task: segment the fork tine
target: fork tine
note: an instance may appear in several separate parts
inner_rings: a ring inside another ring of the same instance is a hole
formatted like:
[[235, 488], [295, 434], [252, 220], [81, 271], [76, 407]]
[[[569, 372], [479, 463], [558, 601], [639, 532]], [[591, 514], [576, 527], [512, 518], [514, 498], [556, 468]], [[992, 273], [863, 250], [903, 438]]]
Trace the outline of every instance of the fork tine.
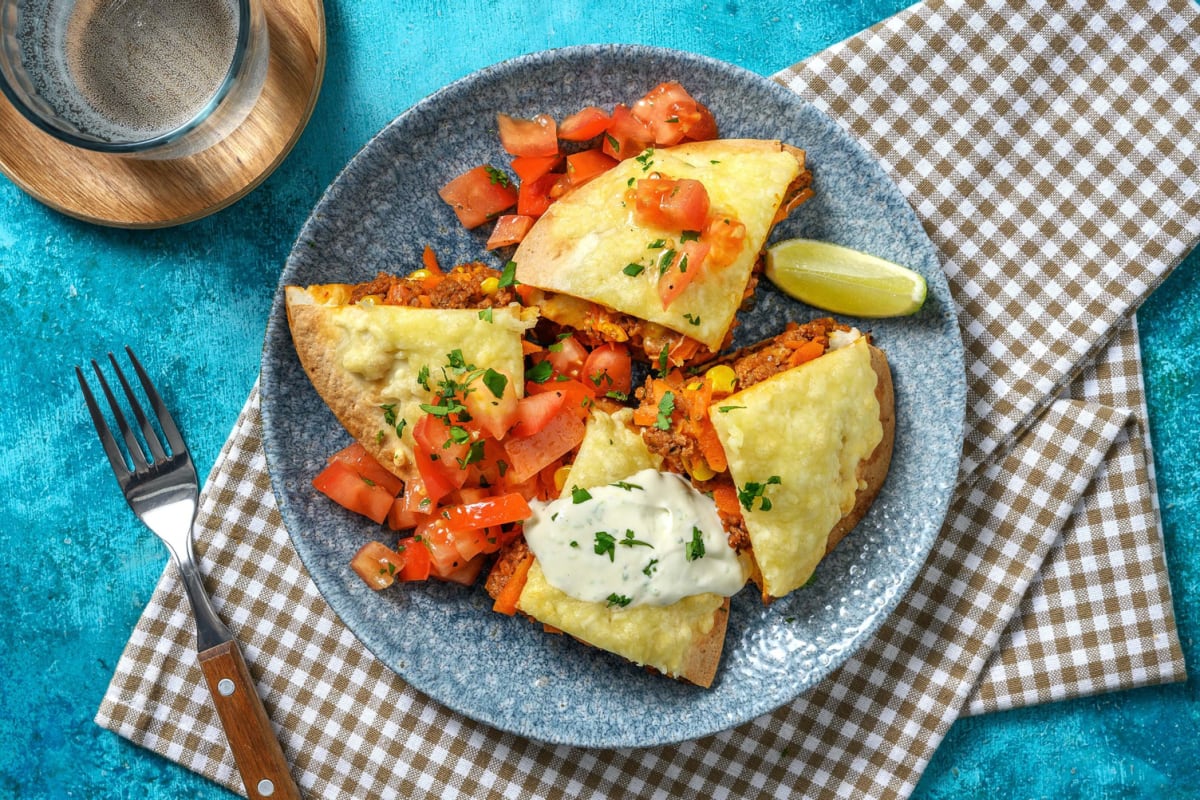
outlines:
[[126, 345], [125, 350], [133, 366], [145, 393], [150, 402], [152, 409], [174, 455], [187, 453], [187, 446], [174, 421], [150, 379], [130, 347]]
[[156, 432], [147, 418], [129, 383], [120, 368], [113, 354], [109, 352], [109, 359], [121, 384], [130, 407], [143, 435], [145, 441], [155, 462], [166, 459], [166, 454]]
[[124, 415], [97, 362], [92, 360], [92, 365], [108, 402], [114, 418], [126, 444], [135, 472], [148, 467], [148, 463], [135, 435], [129, 426]]
[[101, 441], [103, 448], [118, 479], [123, 480], [131, 474], [123, 455], [91, 391], [80, 367], [76, 366], [75, 371], [95, 428]]

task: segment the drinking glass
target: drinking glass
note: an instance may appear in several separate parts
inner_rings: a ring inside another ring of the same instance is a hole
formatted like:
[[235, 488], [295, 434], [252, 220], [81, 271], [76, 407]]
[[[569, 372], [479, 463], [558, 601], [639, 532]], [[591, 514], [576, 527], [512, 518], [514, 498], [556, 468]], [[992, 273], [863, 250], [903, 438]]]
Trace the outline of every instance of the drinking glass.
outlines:
[[269, 42], [261, 0], [0, 0], [0, 88], [17, 110], [40, 129], [62, 141], [87, 150], [147, 158], [175, 158], [194, 154], [228, 136], [246, 117], [257, 100], [265, 80]]

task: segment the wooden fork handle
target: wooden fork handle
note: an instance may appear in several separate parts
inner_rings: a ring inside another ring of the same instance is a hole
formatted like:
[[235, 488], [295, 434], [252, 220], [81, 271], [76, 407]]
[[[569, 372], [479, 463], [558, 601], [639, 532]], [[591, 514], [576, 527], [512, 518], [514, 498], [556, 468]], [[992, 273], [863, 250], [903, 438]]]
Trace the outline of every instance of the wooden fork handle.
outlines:
[[199, 652], [198, 659], [248, 796], [252, 800], [301, 800], [301, 794], [290, 773], [289, 767], [254, 684], [240, 650], [233, 640]]

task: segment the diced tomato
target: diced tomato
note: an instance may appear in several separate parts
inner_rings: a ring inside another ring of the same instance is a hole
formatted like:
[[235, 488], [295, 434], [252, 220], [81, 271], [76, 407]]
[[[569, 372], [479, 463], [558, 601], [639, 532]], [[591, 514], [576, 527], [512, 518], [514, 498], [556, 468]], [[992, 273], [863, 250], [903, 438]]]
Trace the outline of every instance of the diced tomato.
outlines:
[[635, 191], [635, 203], [634, 218], [639, 223], [669, 230], [701, 232], [707, 225], [710, 202], [707, 191], [702, 182], [692, 179], [646, 178], [637, 180]]
[[579, 378], [588, 354], [587, 349], [573, 336], [565, 336], [547, 347], [545, 359], [549, 361], [556, 374], [575, 379]]
[[568, 141], [579, 142], [591, 139], [604, 133], [610, 122], [611, 116], [602, 109], [595, 106], [588, 106], [573, 114], [566, 117], [558, 127], [558, 138]]
[[520, 243], [536, 220], [532, 217], [521, 215], [501, 215], [497, 220], [496, 224], [486, 244], [486, 249], [491, 250]]
[[431, 562], [431, 573], [437, 576], [444, 575], [463, 565], [465, 562], [454, 542], [454, 535], [439, 514], [428, 518], [415, 532], [415, 536], [426, 546]]
[[444, 574], [436, 574], [432, 576], [442, 580], [467, 586], [474, 585], [482, 571], [485, 559], [481, 557], [476, 557], [457, 568]]
[[519, 156], [514, 158], [511, 163], [512, 168], [521, 182], [532, 181], [553, 170], [561, 160], [562, 156], [556, 153], [554, 155], [544, 156]]
[[490, 166], [484, 165], [472, 169], [448, 182], [439, 191], [439, 196], [452, 208], [462, 224], [469, 229], [475, 228], [493, 219], [517, 203], [518, 197], [517, 191], [504, 173]]
[[400, 581], [422, 581], [429, 578], [431, 566], [430, 552], [423, 542], [414, 537], [409, 537], [401, 540], [397, 549], [404, 557], [404, 567], [399, 576]]
[[562, 410], [565, 395], [560, 392], [545, 392], [529, 394], [519, 400], [517, 408], [517, 422], [512, 431], [512, 437], [526, 437], [536, 434], [546, 427], [552, 418]]
[[744, 224], [727, 215], [715, 214], [700, 237], [711, 246], [707, 262], [714, 268], [725, 266], [733, 262], [741, 252], [745, 243], [746, 229]]
[[468, 472], [460, 467], [459, 460], [465, 460], [470, 446], [449, 441], [447, 427], [439, 418], [427, 414], [412, 428], [415, 442], [414, 457], [430, 503], [435, 507], [447, 493], [465, 484]]
[[653, 142], [658, 145], [667, 146], [679, 143], [693, 126], [701, 122], [702, 118], [696, 100], [677, 82], [671, 81], [660, 84], [649, 91], [632, 106], [632, 114], [648, 126], [653, 134]]
[[614, 108], [610, 124], [603, 141], [603, 152], [616, 159], [623, 160], [637, 156], [654, 141], [653, 132], [646, 124], [634, 116], [628, 106], [618, 103]]
[[682, 244], [674, 256], [670, 265], [661, 274], [657, 286], [664, 310], [677, 298], [704, 268], [704, 262], [709, 248], [708, 244], [698, 240], [691, 240]]
[[[560, 413], [554, 416], [535, 434], [520, 438], [509, 438], [504, 444], [513, 481], [519, 483], [535, 476], [545, 467], [572, 450], [582, 441], [586, 428], [585, 423], [577, 415]], [[534, 395], [533, 397], [544, 397], [548, 395]]]
[[700, 119], [690, 126], [686, 133], [685, 138], [691, 141], [706, 141], [718, 138], [719, 133], [715, 117], [709, 108], [701, 103], [696, 104]]
[[340, 461], [330, 463], [311, 481], [315, 488], [343, 507], [372, 519], [376, 523], [384, 522], [395, 498], [386, 489], [361, 477], [353, 468]]
[[541, 216], [549, 207], [552, 201], [551, 192], [562, 174], [550, 172], [535, 180], [522, 183], [518, 192], [517, 207], [518, 214], [535, 218]]
[[566, 179], [566, 188], [574, 188], [582, 185], [598, 175], [610, 169], [618, 163], [615, 159], [604, 153], [602, 149], [598, 147], [578, 152], [567, 156]]
[[420, 522], [424, 515], [411, 509], [403, 496], [395, 499], [388, 513], [386, 520], [390, 529], [396, 531], [412, 529]]
[[557, 127], [555, 121], [547, 115], [539, 114], [531, 119], [518, 119], [502, 113], [497, 115], [500, 143], [506, 151], [514, 156], [537, 157], [548, 157], [558, 154]]
[[351, 560], [350, 566], [369, 587], [376, 590], [381, 590], [391, 586], [404, 569], [405, 557], [379, 542], [371, 541], [362, 546]]
[[603, 396], [612, 393], [628, 396], [632, 388], [632, 369], [629, 348], [622, 344], [608, 343], [592, 350], [584, 364], [582, 374], [584, 382], [595, 387], [596, 394]]
[[394, 497], [403, 490], [403, 481], [385, 468], [359, 443], [355, 442], [328, 458], [328, 462], [340, 461], [353, 469], [363, 478], [382, 487]]
[[441, 513], [451, 531], [457, 532], [483, 529], [527, 519], [531, 513], [529, 505], [519, 493], [511, 492], [482, 500], [443, 508]]
[[530, 384], [527, 389], [529, 395], [552, 394], [561, 396], [562, 400], [560, 409], [561, 413], [569, 413], [586, 420], [595, 397], [596, 393], [591, 385], [578, 380], [558, 376], [542, 384]]

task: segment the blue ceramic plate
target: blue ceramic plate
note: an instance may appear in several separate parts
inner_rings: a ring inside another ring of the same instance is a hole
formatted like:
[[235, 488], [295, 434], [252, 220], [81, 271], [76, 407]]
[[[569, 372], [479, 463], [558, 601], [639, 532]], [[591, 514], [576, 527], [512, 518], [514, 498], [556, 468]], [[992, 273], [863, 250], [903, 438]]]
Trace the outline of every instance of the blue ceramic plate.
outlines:
[[[912, 582], [944, 519], [959, 460], [965, 392], [963, 354], [953, 305], [933, 247], [910, 207], [880, 167], [832, 121], [782, 87], [762, 77], [704, 57], [645, 47], [585, 46], [535, 54], [499, 64], [452, 84], [401, 114], [354, 158], [317, 205], [298, 238], [282, 275], [282, 284], [364, 281], [383, 271], [406, 272], [419, 266], [422, 247], [431, 244], [444, 265], [479, 259], [503, 262], [483, 249], [487, 231], [465, 231], [435, 192], [445, 180], [483, 162], [508, 164], [494, 133], [496, 111], [522, 117], [545, 111], [560, 118], [586, 105], [631, 102], [660, 81], [676, 78], [713, 110], [725, 137], [778, 138], [807, 149], [817, 195], [774, 233], [775, 238], [802, 236], [846, 244], [907, 265], [925, 275], [930, 289], [925, 308], [914, 317], [861, 323], [888, 354], [894, 373], [898, 424], [890, 477], [864, 522], [821, 564], [812, 585], [764, 609], [752, 587], [734, 597], [723, 662], [713, 688], [705, 690], [657, 676], [563, 636], [549, 636], [527, 621], [495, 614], [483, 589], [431, 583], [371, 592], [349, 569], [350, 558], [369, 538], [387, 540], [388, 532], [338, 509], [313, 491], [309, 480], [348, 438], [313, 390], [294, 353], [279, 292], [268, 325], [261, 382], [266, 454], [283, 518], [302, 559], [328, 603], [369, 649], [419, 691], [472, 718], [536, 740], [584, 746], [647, 746], [680, 741], [727, 729], [786, 704], [832, 671], [869, 638]], [[806, 320], [820, 313], [789, 300], [763, 281], [753, 310], [742, 315], [736, 345], [778, 333], [788, 320]]]

